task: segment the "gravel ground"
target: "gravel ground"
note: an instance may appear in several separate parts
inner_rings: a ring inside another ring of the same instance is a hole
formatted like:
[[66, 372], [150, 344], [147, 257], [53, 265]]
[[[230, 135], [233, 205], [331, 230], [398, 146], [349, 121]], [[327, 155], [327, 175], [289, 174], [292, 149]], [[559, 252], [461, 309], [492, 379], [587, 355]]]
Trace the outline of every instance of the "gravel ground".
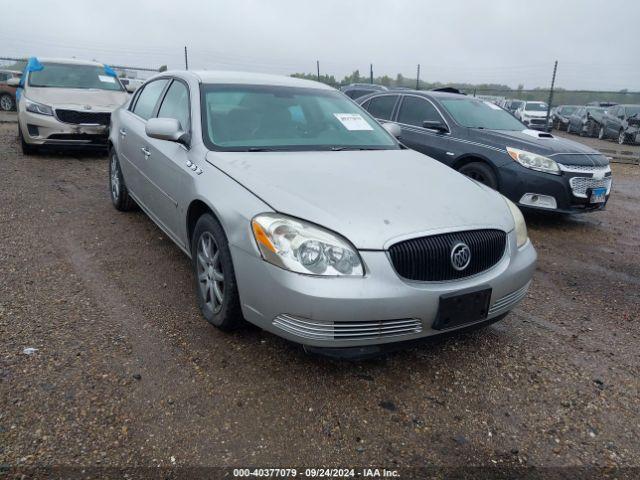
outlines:
[[[539, 253], [539, 265], [528, 298], [504, 320], [482, 331], [438, 341], [371, 361], [351, 363], [307, 356], [295, 346], [253, 327], [227, 335], [206, 324], [196, 309], [189, 260], [140, 212], [121, 214], [111, 207], [107, 189], [107, 163], [105, 157], [82, 154], [53, 154], [25, 157], [19, 153], [14, 124], [1, 124], [0, 133], [0, 470], [38, 466], [110, 467], [137, 466], [382, 466], [402, 468], [429, 466], [640, 466], [640, 354], [638, 349], [640, 289], [640, 166], [614, 165], [615, 184], [607, 211], [572, 217], [528, 216], [530, 235]], [[38, 350], [29, 355], [22, 352], [27, 346]]]

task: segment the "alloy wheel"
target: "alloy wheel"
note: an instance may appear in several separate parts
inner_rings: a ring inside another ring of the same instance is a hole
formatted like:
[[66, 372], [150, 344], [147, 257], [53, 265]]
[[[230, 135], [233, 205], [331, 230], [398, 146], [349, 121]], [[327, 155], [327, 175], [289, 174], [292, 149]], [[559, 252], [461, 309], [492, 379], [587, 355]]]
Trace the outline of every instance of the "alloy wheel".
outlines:
[[120, 193], [120, 176], [119, 167], [116, 155], [114, 153], [111, 158], [111, 173], [110, 177], [111, 189], [111, 193], [114, 200], [117, 201], [119, 197]]
[[622, 129], [619, 134], [618, 141], [619, 144], [622, 145], [626, 143], [626, 135], [624, 131]]
[[598, 137], [598, 139], [603, 140], [604, 138], [604, 128], [602, 125], [599, 130]]
[[8, 95], [4, 95], [0, 96], [0, 110], [5, 111], [10, 111], [14, 109], [13, 99]]
[[197, 271], [199, 288], [205, 305], [209, 307], [214, 313], [218, 313], [223, 307], [224, 295], [224, 277], [223, 273], [219, 247], [215, 239], [212, 234], [208, 232], [204, 232], [200, 238], [197, 251]]

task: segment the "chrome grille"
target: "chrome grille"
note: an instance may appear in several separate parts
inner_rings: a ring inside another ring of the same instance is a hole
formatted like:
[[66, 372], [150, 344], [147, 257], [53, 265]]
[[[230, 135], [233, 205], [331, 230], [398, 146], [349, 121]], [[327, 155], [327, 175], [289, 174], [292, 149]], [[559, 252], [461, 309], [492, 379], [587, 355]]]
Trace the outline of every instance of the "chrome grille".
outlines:
[[587, 198], [587, 189], [606, 188], [607, 195], [609, 194], [612, 182], [612, 177], [610, 176], [599, 179], [588, 177], [575, 176], [569, 179], [574, 196], [583, 198]]
[[604, 175], [611, 172], [610, 166], [597, 166], [575, 165], [559, 164], [560, 169], [567, 172], [583, 173], [590, 174], [599, 174]]
[[312, 320], [287, 314], [279, 314], [272, 322], [274, 326], [297, 336], [318, 340], [356, 340], [375, 339], [419, 333], [422, 331], [422, 322], [418, 319], [404, 319], [356, 322], [340, 322]]
[[[459, 279], [483, 272], [495, 266], [504, 255], [506, 245], [507, 235], [503, 230], [474, 230], [441, 234], [407, 240], [392, 245], [389, 249], [389, 255], [395, 269], [400, 276], [409, 280], [424, 281], [446, 281]], [[452, 247], [461, 241], [469, 247], [471, 254], [471, 259], [468, 267], [461, 272], [452, 267], [451, 256]]]
[[499, 299], [490, 307], [488, 312], [488, 316], [503, 313], [511, 309], [526, 296], [529, 287], [531, 282], [528, 282], [525, 286], [506, 295]]

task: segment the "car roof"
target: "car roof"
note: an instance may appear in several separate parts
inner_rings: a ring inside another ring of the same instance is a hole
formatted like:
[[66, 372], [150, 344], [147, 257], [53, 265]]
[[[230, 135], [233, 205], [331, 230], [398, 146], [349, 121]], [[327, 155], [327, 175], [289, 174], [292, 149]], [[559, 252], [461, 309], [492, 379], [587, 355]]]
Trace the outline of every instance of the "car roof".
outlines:
[[328, 90], [334, 90], [333, 88], [320, 82], [281, 75], [234, 71], [182, 70], [174, 70], [162, 72], [155, 76], [162, 76], [171, 75], [186, 78], [191, 77], [201, 83], [208, 84], [235, 84], [258, 85], [285, 86], [291, 87], [308, 88]]
[[40, 63], [49, 63], [70, 64], [79, 65], [94, 66], [98, 66], [103, 67], [105, 64], [99, 62], [93, 61], [82, 60], [65, 58], [45, 57], [36, 57]]

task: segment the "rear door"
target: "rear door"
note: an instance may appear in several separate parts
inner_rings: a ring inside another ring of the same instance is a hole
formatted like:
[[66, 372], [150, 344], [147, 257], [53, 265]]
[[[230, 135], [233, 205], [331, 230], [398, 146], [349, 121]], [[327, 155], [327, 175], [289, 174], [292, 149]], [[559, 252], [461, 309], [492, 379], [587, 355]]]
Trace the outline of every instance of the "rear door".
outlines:
[[451, 163], [453, 156], [447, 154], [451, 149], [450, 132], [440, 132], [423, 126], [425, 121], [437, 121], [446, 126], [445, 120], [431, 101], [423, 97], [415, 95], [403, 95], [396, 116], [396, 121], [402, 129], [401, 142], [411, 148], [447, 164]]
[[[168, 79], [158, 79], [145, 85], [136, 98], [129, 112], [126, 112], [126, 120], [119, 131], [122, 155], [125, 161], [121, 163], [127, 183], [130, 183], [135, 196], [143, 208], [148, 209], [152, 203], [147, 179], [148, 171], [147, 139], [145, 131], [146, 121], [154, 115], [161, 96], [168, 83]], [[152, 217], [154, 212], [148, 212]]]
[[376, 96], [361, 105], [374, 117], [381, 123], [389, 122], [393, 117], [396, 105], [400, 95], [394, 94], [385, 94]]
[[[197, 175], [187, 167], [188, 157], [188, 148], [185, 144], [172, 141], [156, 139], [145, 136], [144, 143], [149, 152], [145, 165], [145, 169], [148, 197], [150, 201], [150, 206], [158, 220], [173, 236], [175, 240], [184, 245], [182, 234], [182, 220], [183, 216], [180, 212], [186, 210], [186, 197], [181, 194], [185, 192], [191, 175]], [[160, 118], [170, 118], [179, 120], [182, 130], [190, 136], [191, 126], [190, 103], [190, 92], [186, 83], [178, 79], [173, 79], [166, 91], [158, 108], [156, 116]]]

